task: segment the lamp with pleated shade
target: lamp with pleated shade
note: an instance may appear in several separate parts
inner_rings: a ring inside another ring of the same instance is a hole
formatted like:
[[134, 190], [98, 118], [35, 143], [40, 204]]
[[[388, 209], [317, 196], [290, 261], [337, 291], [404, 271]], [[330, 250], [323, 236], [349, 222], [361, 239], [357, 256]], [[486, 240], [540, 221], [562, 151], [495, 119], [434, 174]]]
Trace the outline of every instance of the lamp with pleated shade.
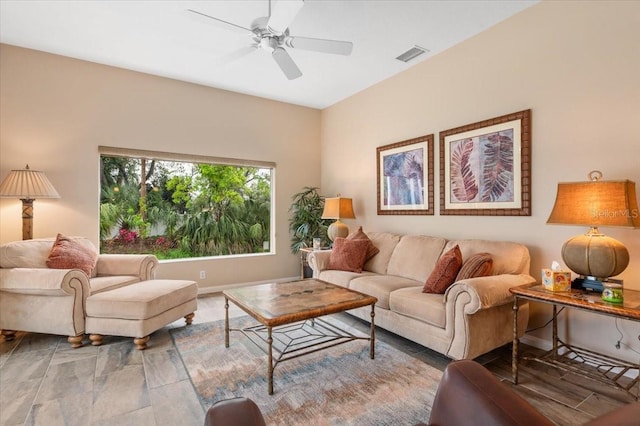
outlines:
[[22, 217], [23, 223], [22, 230], [23, 240], [32, 239], [33, 235], [33, 202], [35, 199], [50, 198], [60, 198], [60, 196], [44, 173], [40, 171], [31, 170], [27, 164], [25, 169], [13, 170], [7, 175], [0, 185], [0, 198], [17, 198], [22, 200]]

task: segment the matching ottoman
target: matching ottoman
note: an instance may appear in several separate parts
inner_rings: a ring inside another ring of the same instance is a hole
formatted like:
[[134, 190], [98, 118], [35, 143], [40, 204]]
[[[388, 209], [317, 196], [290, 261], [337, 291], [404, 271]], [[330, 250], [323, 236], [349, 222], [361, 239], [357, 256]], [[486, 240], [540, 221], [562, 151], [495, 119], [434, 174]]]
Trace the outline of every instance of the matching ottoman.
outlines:
[[127, 336], [132, 337], [138, 349], [145, 349], [151, 333], [184, 316], [187, 325], [191, 324], [197, 305], [197, 285], [194, 281], [172, 280], [159, 279], [139, 282], [112, 290], [106, 291], [89, 296], [86, 300], [86, 330], [94, 347], [102, 344], [103, 335]]

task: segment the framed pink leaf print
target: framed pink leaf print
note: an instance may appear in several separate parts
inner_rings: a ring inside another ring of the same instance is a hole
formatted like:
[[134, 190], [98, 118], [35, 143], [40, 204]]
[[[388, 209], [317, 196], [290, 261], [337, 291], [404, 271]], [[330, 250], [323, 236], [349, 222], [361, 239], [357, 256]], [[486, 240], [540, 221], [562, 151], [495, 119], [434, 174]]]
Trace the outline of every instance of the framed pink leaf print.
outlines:
[[440, 132], [440, 215], [448, 215], [531, 216], [531, 163], [531, 110], [526, 110]]

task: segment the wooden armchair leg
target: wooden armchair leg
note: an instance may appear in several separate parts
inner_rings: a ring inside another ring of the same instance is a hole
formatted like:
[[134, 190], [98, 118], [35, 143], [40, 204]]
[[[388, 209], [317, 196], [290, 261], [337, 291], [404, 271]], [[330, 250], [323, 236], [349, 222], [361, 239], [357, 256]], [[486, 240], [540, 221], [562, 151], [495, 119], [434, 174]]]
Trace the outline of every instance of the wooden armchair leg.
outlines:
[[192, 324], [195, 313], [190, 313], [184, 317], [185, 319], [186, 325], [188, 325]]
[[5, 330], [3, 329], [1, 333], [4, 339], [4, 341], [11, 341], [15, 339], [16, 330]]
[[67, 339], [67, 340], [70, 344], [72, 348], [77, 348], [82, 346], [83, 344], [83, 335], [78, 335], [80, 336], [69, 336]]
[[142, 350], [146, 349], [147, 345], [145, 344], [149, 341], [150, 337], [149, 336], [145, 336], [145, 337], [136, 338], [135, 337], [133, 341], [137, 348], [137, 349]]
[[102, 344], [103, 336], [99, 334], [90, 334], [89, 338], [93, 346], [99, 346]]

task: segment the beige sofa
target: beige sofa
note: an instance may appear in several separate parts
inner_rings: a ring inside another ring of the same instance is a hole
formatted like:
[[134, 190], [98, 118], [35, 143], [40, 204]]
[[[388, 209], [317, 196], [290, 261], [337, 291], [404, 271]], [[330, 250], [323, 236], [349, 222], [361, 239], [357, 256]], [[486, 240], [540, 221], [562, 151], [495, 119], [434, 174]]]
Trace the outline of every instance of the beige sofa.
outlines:
[[[513, 298], [508, 288], [535, 282], [534, 278], [529, 275], [530, 261], [528, 249], [522, 244], [507, 242], [480, 240], [456, 240], [448, 241], [444, 238], [414, 235], [403, 235], [381, 232], [369, 232], [368, 236], [380, 252], [365, 263], [362, 273], [326, 269], [331, 251], [313, 251], [307, 258], [315, 278], [378, 297], [374, 318], [376, 325], [434, 350], [454, 359], [471, 359], [512, 341], [513, 335]], [[457, 244], [461, 249], [463, 261], [475, 253], [490, 252], [493, 262], [493, 275], [462, 280], [454, 283], [442, 294], [422, 293], [424, 285], [440, 256]], [[518, 318], [518, 335], [524, 334], [528, 319], [528, 304], [523, 301], [520, 307]], [[364, 320], [370, 321], [370, 313], [368, 309], [359, 308], [348, 312]]]
[[[68, 340], [74, 348], [80, 346], [85, 332], [86, 302], [90, 295], [112, 290], [142, 281], [153, 279], [158, 260], [152, 255], [99, 255], [95, 272], [92, 277], [77, 269], [48, 269], [46, 261], [56, 238], [47, 238], [12, 242], [0, 246], [0, 328], [6, 340], [10, 340], [16, 330], [69, 336]], [[96, 250], [90, 240], [80, 237], [73, 238], [89, 248]]]

